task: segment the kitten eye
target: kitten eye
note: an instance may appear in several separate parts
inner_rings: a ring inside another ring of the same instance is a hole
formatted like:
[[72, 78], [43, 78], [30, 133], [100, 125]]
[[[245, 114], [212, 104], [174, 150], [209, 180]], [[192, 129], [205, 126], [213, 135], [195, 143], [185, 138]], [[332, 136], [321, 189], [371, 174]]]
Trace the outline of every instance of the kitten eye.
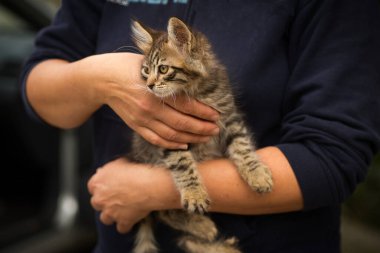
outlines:
[[169, 68], [167, 65], [160, 65], [159, 68], [159, 72], [162, 74], [166, 74], [168, 72]]

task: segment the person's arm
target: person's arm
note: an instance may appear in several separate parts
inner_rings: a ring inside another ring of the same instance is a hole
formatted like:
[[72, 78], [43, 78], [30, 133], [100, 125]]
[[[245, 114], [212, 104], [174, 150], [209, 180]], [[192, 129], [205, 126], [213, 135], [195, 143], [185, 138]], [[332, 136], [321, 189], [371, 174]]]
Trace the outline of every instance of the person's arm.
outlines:
[[79, 126], [87, 120], [93, 112], [97, 110], [101, 105], [100, 93], [96, 91], [96, 84], [78, 80], [79, 72], [85, 70], [79, 66], [80, 62], [68, 63], [67, 61], [58, 59], [51, 59], [43, 62], [34, 67], [28, 77], [26, 87], [27, 97], [31, 105], [39, 116], [45, 121], [50, 124], [62, 128], [73, 128]]
[[256, 215], [287, 212], [301, 210], [303, 207], [303, 200], [300, 188], [291, 166], [282, 152], [277, 147], [267, 147], [256, 151], [261, 159], [270, 169], [272, 173], [274, 182], [273, 190], [271, 193], [261, 194], [252, 191], [241, 178], [232, 162], [228, 160], [217, 160], [206, 162], [200, 166], [200, 171], [205, 184], [213, 201], [211, 207], [211, 211], [215, 212], [230, 213], [248, 215]]
[[52, 125], [63, 128], [73, 128], [82, 124], [102, 105], [109, 105], [128, 126], [152, 143], [167, 148], [186, 148], [187, 143], [194, 143], [207, 141], [210, 135], [218, 134], [218, 127], [211, 121], [216, 121], [218, 113], [212, 109], [194, 100], [190, 100], [184, 97], [178, 96], [175, 102], [169, 99], [164, 102], [148, 92], [143, 81], [140, 76], [140, 67], [143, 56], [129, 53], [112, 53], [92, 56], [70, 63], [64, 60], [52, 59], [44, 61], [33, 68], [28, 76], [26, 86], [26, 93], [29, 103], [41, 118]]
[[216, 120], [218, 114], [210, 108], [196, 101], [189, 101], [185, 98], [177, 97], [176, 102], [166, 100], [164, 104], [147, 92], [140, 77], [141, 55], [126, 53], [119, 53], [97, 54], [98, 33], [105, 1], [99, 0], [64, 0], [51, 25], [41, 31], [38, 35], [35, 42], [36, 48], [25, 64], [20, 77], [22, 98], [29, 115], [38, 120], [42, 120], [60, 128], [72, 128], [80, 125], [85, 121], [102, 105], [108, 105], [115, 111], [126, 124], [152, 143], [168, 148], [185, 148], [187, 143], [207, 141], [210, 135], [218, 133], [217, 126], [211, 122]]
[[[80, 70], [77, 63], [78, 61], [96, 53], [96, 44], [98, 36], [98, 30], [105, 1], [99, 0], [85, 0], [79, 1], [67, 0], [63, 0], [59, 9], [51, 24], [38, 33], [35, 40], [35, 48], [33, 52], [26, 61], [20, 74], [21, 95], [27, 112], [30, 117], [37, 121], [44, 121], [63, 128], [70, 128], [76, 126], [94, 110], [96, 105], [91, 102], [91, 105], [83, 115], [79, 114], [83, 110], [84, 100], [88, 100], [88, 90], [94, 86], [79, 86], [74, 83], [72, 74], [76, 71]], [[70, 109], [74, 108], [79, 108], [78, 113]], [[65, 106], [68, 110], [61, 110]], [[57, 119], [62, 116], [62, 119]]]
[[[117, 223], [118, 232], [128, 232], [134, 224], [154, 210], [181, 209], [179, 194], [173, 182], [170, 172], [164, 168], [153, 168], [149, 165], [141, 164], [132, 164], [122, 158], [107, 164], [94, 175], [88, 183], [89, 191], [93, 196], [91, 200], [93, 207], [101, 212], [100, 218], [103, 223], [108, 224]], [[257, 151], [262, 161], [268, 165], [272, 172], [274, 181], [274, 187], [271, 193], [259, 194], [251, 190], [247, 184], [242, 180], [233, 164], [228, 160], [224, 159], [207, 161], [199, 164], [199, 171], [212, 201], [210, 211], [215, 212], [230, 213], [246, 215], [254, 215], [294, 211], [303, 209], [303, 200], [301, 192], [293, 171], [286, 158], [277, 147], [268, 147]]]

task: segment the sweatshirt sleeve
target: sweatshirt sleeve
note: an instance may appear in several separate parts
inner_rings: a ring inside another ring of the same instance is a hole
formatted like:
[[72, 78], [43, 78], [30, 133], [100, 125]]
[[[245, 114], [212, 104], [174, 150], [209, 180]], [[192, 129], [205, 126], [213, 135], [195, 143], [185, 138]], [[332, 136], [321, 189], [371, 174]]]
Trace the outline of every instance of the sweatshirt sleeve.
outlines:
[[379, 148], [380, 136], [380, 8], [377, 0], [302, 0], [289, 32], [289, 58], [291, 66], [291, 74], [284, 97], [282, 131], [282, 141], [278, 146], [288, 159], [296, 175], [303, 194], [305, 209], [310, 209], [340, 203], [352, 193], [359, 182], [364, 179], [369, 164], [374, 154]]
[[98, 0], [63, 0], [59, 9], [51, 25], [39, 32], [35, 41], [35, 50], [24, 65], [20, 78], [21, 82], [21, 89], [23, 101], [27, 111], [30, 116], [35, 119], [40, 120], [38, 116], [33, 110], [27, 99], [26, 92], [26, 81], [28, 75], [34, 66], [42, 61], [53, 58], [66, 60], [70, 62], [78, 60], [94, 53], [96, 48], [97, 36], [101, 13], [104, 1]]

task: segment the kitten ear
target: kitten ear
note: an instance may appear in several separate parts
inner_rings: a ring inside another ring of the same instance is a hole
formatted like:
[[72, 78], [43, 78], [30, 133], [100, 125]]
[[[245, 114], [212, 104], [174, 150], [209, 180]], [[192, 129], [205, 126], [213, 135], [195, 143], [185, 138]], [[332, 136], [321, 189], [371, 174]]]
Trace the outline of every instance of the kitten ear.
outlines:
[[192, 34], [187, 26], [180, 20], [177, 18], [173, 17], [169, 19], [168, 26], [167, 31], [168, 29], [168, 35], [169, 41], [170, 41], [178, 48], [182, 50], [185, 49], [188, 53], [191, 50]]
[[133, 39], [137, 46], [145, 53], [147, 53], [150, 49], [152, 46], [153, 42], [153, 38], [148, 29], [144, 28], [140, 23], [136, 21], [132, 21], [131, 30]]

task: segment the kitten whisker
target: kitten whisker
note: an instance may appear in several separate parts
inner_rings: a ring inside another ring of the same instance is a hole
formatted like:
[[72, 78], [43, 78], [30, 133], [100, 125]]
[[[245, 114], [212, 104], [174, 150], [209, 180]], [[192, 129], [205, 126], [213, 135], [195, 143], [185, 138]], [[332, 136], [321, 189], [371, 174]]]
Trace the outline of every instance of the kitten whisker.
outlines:
[[164, 98], [160, 98], [160, 100], [163, 110], [166, 105], [165, 100], [164, 102]]
[[191, 97], [188, 91], [186, 90], [185, 89], [185, 94], [188, 100], [189, 103], [191, 101]]
[[175, 89], [170, 88], [169, 93], [170, 91], [170, 96], [171, 96], [174, 102], [174, 106], [176, 106], [176, 94], [174, 90]]

